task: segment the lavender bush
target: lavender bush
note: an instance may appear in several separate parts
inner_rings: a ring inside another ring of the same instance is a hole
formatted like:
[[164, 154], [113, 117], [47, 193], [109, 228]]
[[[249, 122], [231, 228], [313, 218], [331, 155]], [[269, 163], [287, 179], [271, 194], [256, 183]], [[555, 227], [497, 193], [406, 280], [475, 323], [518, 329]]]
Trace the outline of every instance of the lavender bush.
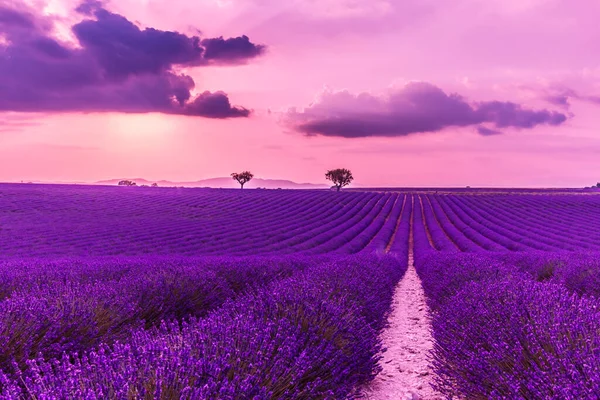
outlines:
[[407, 264], [392, 257], [361, 256], [326, 262], [227, 302], [205, 319], [193, 319], [182, 324], [165, 323], [157, 331], [137, 330], [128, 341], [111, 346], [103, 345], [98, 349], [79, 356], [72, 354], [55, 361], [35, 360], [16, 380], [7, 375], [2, 376], [3, 395], [42, 398], [76, 397], [81, 398], [221, 398], [226, 399], [249, 398], [263, 399], [280, 398], [343, 398], [352, 394], [356, 386], [370, 380], [379, 370], [377, 363], [382, 349], [377, 335], [382, 328], [389, 308], [394, 286], [405, 270]]
[[593, 398], [600, 388], [600, 301], [587, 295], [596, 293], [599, 287], [589, 280], [585, 284], [573, 277], [581, 277], [585, 265], [596, 267], [599, 254], [514, 253], [438, 254], [430, 252], [419, 260], [417, 267], [432, 310], [432, 324], [435, 346], [432, 354], [436, 388], [446, 396], [479, 399], [531, 399], [535, 398], [562, 399]]
[[[122, 258], [112, 263], [110, 257], [92, 261], [88, 264], [77, 260], [51, 264], [55, 269], [51, 272], [42, 268], [30, 268], [30, 279], [20, 286], [13, 283], [14, 289], [4, 301], [0, 301], [0, 368], [14, 372], [14, 363], [22, 368], [27, 360], [40, 355], [47, 359], [60, 356], [64, 352], [74, 352], [90, 349], [102, 343], [110, 343], [128, 338], [134, 330], [158, 325], [164, 320], [181, 320], [192, 317], [202, 317], [245, 290], [290, 276], [327, 258], [288, 257], [284, 259], [279, 257], [269, 258], [264, 257], [184, 259], [159, 257], [143, 259], [133, 258], [128, 263]], [[95, 267], [97, 281], [89, 282], [85, 274], [91, 264]], [[125, 272], [116, 279], [115, 266], [123, 268]], [[48, 280], [44, 283], [36, 279], [36, 274]], [[21, 271], [13, 270], [20, 277]], [[64, 279], [66, 273], [71, 279]]]
[[527, 279], [511, 279], [485, 280], [468, 284], [441, 306], [432, 321], [435, 343], [433, 364], [436, 374], [436, 386], [439, 391], [449, 397], [455, 396], [474, 399], [592, 399], [600, 392], [600, 321], [599, 304], [596, 299], [579, 297], [559, 285], [540, 283]]
[[385, 326], [394, 286], [407, 268], [409, 237], [412, 233], [414, 260], [432, 310], [434, 345], [433, 363], [437, 388], [449, 398], [593, 398], [598, 392], [598, 305], [600, 290], [600, 196], [565, 190], [467, 190], [345, 191], [253, 191], [171, 188], [134, 188], [0, 184], [0, 397], [48, 399], [65, 398], [221, 398], [225, 399], [350, 398], [381, 369], [377, 363], [383, 350], [377, 336]]

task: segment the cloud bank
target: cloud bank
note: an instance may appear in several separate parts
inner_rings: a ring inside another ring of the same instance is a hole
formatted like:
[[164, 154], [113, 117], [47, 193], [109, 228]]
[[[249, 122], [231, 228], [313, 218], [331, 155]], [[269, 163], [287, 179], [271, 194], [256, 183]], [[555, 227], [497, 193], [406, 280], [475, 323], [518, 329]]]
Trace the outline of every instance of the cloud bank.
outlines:
[[251, 42], [247, 36], [231, 38], [210, 38], [190, 37], [180, 33], [149, 28], [141, 29], [123, 16], [107, 11], [100, 2], [92, 0], [81, 4], [76, 10], [85, 18], [70, 28], [78, 41], [78, 46], [60, 42], [52, 36], [52, 20], [35, 14], [32, 10], [18, 9], [0, 5], [0, 110], [28, 112], [64, 112], [73, 111], [96, 112], [112, 111], [131, 113], [155, 112], [215, 118], [248, 117], [250, 110], [232, 105], [224, 92], [205, 92], [193, 98], [192, 91], [196, 85], [191, 77], [177, 72], [177, 68], [242, 64], [264, 53], [265, 47]]
[[389, 137], [431, 132], [437, 132], [449, 127], [460, 127], [475, 126], [480, 135], [488, 136], [501, 133], [498, 129], [509, 128], [531, 129], [539, 125], [559, 125], [565, 122], [567, 118], [563, 113], [547, 110], [531, 110], [513, 102], [490, 101], [470, 103], [458, 94], [446, 94], [439, 88], [426, 82], [413, 82], [385, 97], [379, 97], [366, 93], [355, 95], [345, 91], [324, 93], [319, 100], [300, 112], [293, 109], [288, 111], [284, 119], [295, 130], [309, 136], [319, 135], [352, 138], [378, 136]]

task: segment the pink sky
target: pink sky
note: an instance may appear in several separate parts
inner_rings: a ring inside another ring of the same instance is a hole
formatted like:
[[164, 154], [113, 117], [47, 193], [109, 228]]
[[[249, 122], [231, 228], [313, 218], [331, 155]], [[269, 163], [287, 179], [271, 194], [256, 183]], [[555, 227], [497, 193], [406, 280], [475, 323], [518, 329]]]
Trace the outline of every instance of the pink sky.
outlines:
[[[377, 186], [585, 186], [600, 182], [600, 51], [600, 27], [594, 16], [600, 15], [600, 3], [592, 0], [405, 0], [116, 0], [95, 6], [147, 28], [206, 38], [247, 36], [252, 44], [267, 46], [263, 52], [210, 59], [205, 55], [191, 61], [162, 63], [160, 73], [187, 74], [196, 83], [186, 106], [161, 105], [151, 109], [137, 97], [117, 98], [123, 92], [103, 87], [88, 92], [68, 86], [75, 100], [64, 101], [66, 91], [55, 91], [45, 100], [47, 82], [34, 80], [45, 74], [25, 58], [32, 71], [11, 70], [30, 44], [11, 35], [18, 30], [14, 13], [8, 23], [7, 8], [32, 17], [40, 28], [36, 35], [54, 39], [73, 54], [82, 49], [80, 62], [86, 62], [87, 47], [70, 27], [96, 16], [74, 12], [80, 1], [52, 0], [24, 0], [9, 0], [3, 16], [0, 4], [0, 71], [18, 71], [5, 92], [0, 77], [0, 181], [95, 181], [109, 178], [142, 177], [152, 180], [186, 181], [221, 176], [246, 168], [259, 177], [323, 183], [325, 169], [344, 167], [352, 170], [358, 184]], [[191, 101], [204, 91], [224, 92], [232, 105], [226, 118], [206, 117], [210, 111]], [[133, 80], [147, 78], [130, 75], [117, 82], [124, 88]], [[101, 104], [88, 99], [99, 94], [109, 99]], [[150, 71], [147, 86], [158, 82]], [[252, 110], [248, 117], [240, 116], [244, 109]], [[136, 113], [122, 112], [131, 105]]]

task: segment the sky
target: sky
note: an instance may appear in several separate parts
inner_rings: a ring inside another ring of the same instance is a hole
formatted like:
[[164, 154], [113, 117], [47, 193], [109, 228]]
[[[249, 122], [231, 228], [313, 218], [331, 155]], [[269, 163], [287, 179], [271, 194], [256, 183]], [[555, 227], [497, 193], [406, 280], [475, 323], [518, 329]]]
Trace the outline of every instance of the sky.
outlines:
[[433, 186], [582, 187], [600, 182], [600, 26], [594, 17], [600, 14], [600, 2], [593, 0], [267, 0], [0, 0], [0, 181], [92, 182], [112, 178], [145, 178], [149, 180], [193, 181], [250, 169], [256, 177], [323, 183], [326, 169], [350, 168], [357, 184], [365, 186]]

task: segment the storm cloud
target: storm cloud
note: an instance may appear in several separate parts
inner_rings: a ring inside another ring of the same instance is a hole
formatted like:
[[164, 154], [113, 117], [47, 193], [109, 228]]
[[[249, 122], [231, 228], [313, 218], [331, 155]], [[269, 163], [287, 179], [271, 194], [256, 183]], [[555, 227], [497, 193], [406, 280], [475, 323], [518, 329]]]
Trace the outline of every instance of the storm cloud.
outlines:
[[480, 135], [488, 136], [501, 133], [497, 129], [510, 128], [530, 129], [542, 124], [551, 125], [560, 125], [568, 119], [565, 114], [544, 109], [540, 110], [531, 110], [513, 102], [490, 101], [469, 103], [459, 94], [446, 94], [439, 88], [426, 82], [412, 82], [386, 97], [379, 97], [366, 93], [355, 95], [346, 91], [325, 93], [319, 100], [300, 112], [291, 109], [284, 118], [295, 130], [310, 136], [319, 135], [352, 138], [376, 136], [392, 137], [431, 132], [437, 132], [449, 127], [459, 127], [476, 126]]
[[155, 112], [214, 118], [247, 117], [251, 112], [245, 108], [233, 106], [224, 92], [204, 92], [194, 98], [192, 92], [196, 84], [191, 77], [177, 72], [178, 67], [198, 67], [212, 65], [240, 65], [264, 53], [265, 47], [251, 42], [247, 36], [226, 39], [190, 37], [181, 33], [150, 28], [142, 29], [121, 15], [107, 11], [100, 2], [91, 0], [81, 4], [76, 10], [85, 19], [70, 27], [79, 44], [62, 43], [51, 35], [52, 20], [35, 14], [32, 10], [14, 9], [0, 5], [0, 110], [28, 112], [40, 111], [59, 112], [77, 111], [92, 112], [110, 111], [140, 113]]

